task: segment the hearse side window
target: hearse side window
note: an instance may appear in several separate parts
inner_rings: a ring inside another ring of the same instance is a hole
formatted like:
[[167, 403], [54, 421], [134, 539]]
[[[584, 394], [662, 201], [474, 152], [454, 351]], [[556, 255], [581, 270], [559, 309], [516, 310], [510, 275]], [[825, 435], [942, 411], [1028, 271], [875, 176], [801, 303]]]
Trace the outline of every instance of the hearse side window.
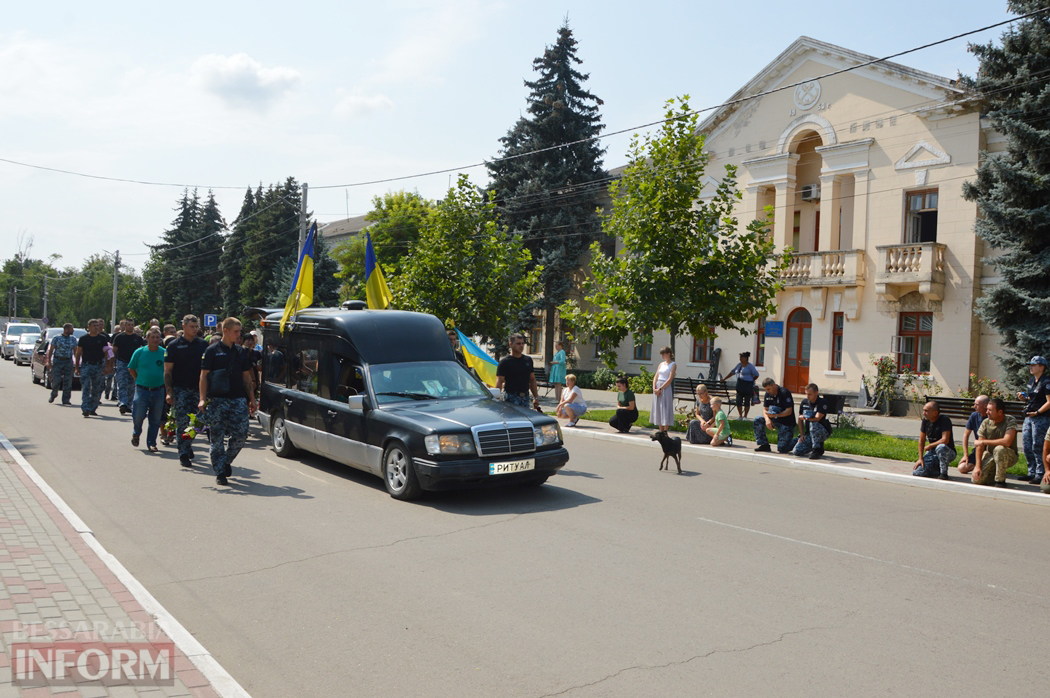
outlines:
[[341, 402], [347, 402], [349, 396], [362, 395], [366, 392], [363, 369], [344, 357], [337, 358], [338, 366], [338, 377], [334, 399]]
[[263, 375], [266, 382], [286, 385], [288, 347], [287, 335], [281, 337], [274, 332], [272, 337], [268, 334], [263, 356]]
[[292, 372], [292, 384], [297, 390], [314, 395], [318, 395], [321, 377], [319, 373], [321, 367], [319, 362], [320, 342], [318, 338], [305, 335], [295, 335], [291, 344], [293, 358], [289, 367]]

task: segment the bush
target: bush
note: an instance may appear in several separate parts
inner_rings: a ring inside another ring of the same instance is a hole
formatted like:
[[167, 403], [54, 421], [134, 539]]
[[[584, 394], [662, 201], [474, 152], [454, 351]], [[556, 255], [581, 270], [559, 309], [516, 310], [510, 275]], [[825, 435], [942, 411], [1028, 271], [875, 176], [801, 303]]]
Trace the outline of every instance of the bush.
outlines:
[[1003, 385], [999, 384], [995, 379], [982, 378], [978, 378], [977, 374], [971, 373], [969, 377], [969, 387], [958, 391], [960, 397], [967, 398], [974, 398], [982, 394], [992, 398], [998, 397], [1005, 400], [1013, 400], [1017, 397], [1008, 393]]
[[652, 393], [652, 385], [654, 374], [649, 372], [644, 366], [640, 368], [641, 374], [637, 376], [633, 376], [629, 377], [629, 388], [636, 394], [648, 394]]

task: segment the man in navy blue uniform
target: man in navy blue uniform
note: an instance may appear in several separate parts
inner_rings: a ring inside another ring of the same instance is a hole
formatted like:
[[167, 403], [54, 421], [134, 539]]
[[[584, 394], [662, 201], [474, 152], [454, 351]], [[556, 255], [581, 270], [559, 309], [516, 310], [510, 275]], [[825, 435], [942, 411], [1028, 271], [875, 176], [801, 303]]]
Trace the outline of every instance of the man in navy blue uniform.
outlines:
[[809, 459], [817, 460], [824, 454], [824, 442], [830, 436], [832, 428], [827, 416], [830, 409], [826, 397], [819, 395], [818, 385], [811, 383], [805, 387], [806, 398], [802, 401], [798, 420], [799, 438], [793, 450], [794, 455], [799, 456], [808, 455]]
[[765, 391], [763, 406], [763, 415], [754, 419], [754, 432], [757, 445], [756, 451], [770, 452], [771, 448], [766, 433], [766, 428], [777, 431], [777, 449], [779, 453], [789, 453], [794, 445], [794, 430], [795, 426], [793, 397], [789, 391], [777, 385], [773, 378], [768, 378], [763, 381], [762, 386]]
[[177, 430], [175, 437], [179, 452], [180, 464], [185, 467], [191, 467], [194, 455], [191, 440], [182, 438], [182, 434], [189, 425], [189, 415], [197, 412], [202, 356], [208, 344], [198, 336], [199, 320], [195, 315], [189, 314], [182, 319], [183, 335], [172, 341], [166, 349], [165, 356], [164, 378], [166, 391], [166, 401], [174, 411]]
[[232, 473], [232, 463], [246, 441], [250, 415], [255, 412], [254, 382], [247, 350], [240, 345], [241, 323], [236, 317], [228, 317], [221, 324], [222, 340], [209, 346], [203, 354], [199, 384], [199, 397], [198, 410], [204, 410], [207, 402], [206, 420], [209, 426], [210, 448], [211, 461], [218, 485], [228, 485], [227, 479]]

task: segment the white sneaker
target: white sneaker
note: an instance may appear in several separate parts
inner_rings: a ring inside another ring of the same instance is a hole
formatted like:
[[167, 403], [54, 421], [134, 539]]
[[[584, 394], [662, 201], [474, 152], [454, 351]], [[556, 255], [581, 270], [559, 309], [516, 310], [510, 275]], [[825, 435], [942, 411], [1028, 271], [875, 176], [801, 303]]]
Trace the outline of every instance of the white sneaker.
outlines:
[[568, 423], [564, 426], [569, 427], [574, 427], [578, 424], [577, 423], [576, 421], [573, 421]]

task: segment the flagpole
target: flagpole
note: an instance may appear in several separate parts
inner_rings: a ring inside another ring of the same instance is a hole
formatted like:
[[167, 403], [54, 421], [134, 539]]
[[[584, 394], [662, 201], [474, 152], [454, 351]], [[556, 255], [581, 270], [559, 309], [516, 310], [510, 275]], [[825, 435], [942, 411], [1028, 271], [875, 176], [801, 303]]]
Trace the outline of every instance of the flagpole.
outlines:
[[299, 219], [299, 231], [298, 252], [297, 259], [301, 258], [307, 234], [307, 213], [308, 183], [303, 183], [301, 187], [301, 205]]

